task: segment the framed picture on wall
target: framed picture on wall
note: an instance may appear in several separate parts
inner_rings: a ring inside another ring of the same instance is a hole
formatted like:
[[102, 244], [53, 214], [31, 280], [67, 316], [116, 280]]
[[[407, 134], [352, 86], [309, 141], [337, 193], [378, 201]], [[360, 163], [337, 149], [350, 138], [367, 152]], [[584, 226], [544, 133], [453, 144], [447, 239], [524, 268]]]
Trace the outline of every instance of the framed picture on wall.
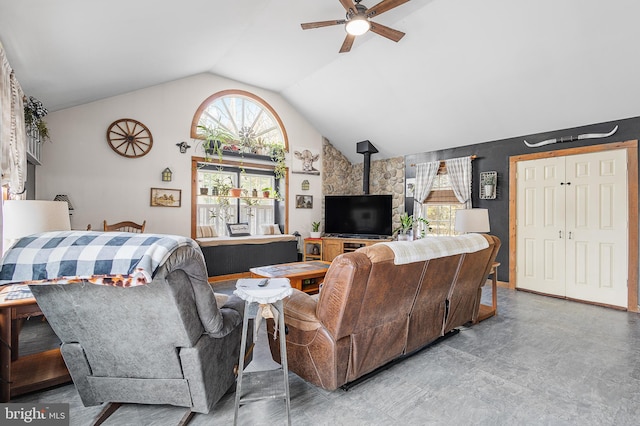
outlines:
[[313, 196], [309, 195], [296, 195], [296, 208], [306, 208], [310, 209], [313, 208]]
[[179, 189], [151, 188], [150, 206], [155, 207], [181, 207], [181, 190]]

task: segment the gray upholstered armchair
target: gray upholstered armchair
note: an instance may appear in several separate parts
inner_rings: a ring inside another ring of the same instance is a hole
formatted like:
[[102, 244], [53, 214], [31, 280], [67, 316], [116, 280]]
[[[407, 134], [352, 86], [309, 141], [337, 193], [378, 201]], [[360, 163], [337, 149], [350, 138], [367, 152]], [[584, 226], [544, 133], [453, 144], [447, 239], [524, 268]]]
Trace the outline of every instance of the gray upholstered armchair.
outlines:
[[43, 313], [62, 342], [61, 351], [78, 392], [85, 406], [109, 402], [99, 417], [106, 418], [122, 403], [167, 404], [190, 408], [182, 421], [188, 422], [194, 412], [208, 413], [212, 406], [234, 385], [240, 347], [244, 302], [233, 295], [219, 308], [214, 294], [208, 282], [202, 255], [196, 247], [178, 247], [158, 269], [149, 284], [127, 288], [89, 283], [34, 285], [30, 286]]

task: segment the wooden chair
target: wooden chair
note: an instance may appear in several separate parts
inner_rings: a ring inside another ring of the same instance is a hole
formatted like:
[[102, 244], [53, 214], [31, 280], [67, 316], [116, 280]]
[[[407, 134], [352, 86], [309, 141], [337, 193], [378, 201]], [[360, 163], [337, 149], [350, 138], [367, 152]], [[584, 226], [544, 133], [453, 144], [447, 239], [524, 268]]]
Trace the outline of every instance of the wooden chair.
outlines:
[[141, 225], [130, 221], [126, 221], [115, 223], [111, 225], [108, 225], [106, 219], [104, 222], [104, 231], [132, 232], [135, 233], [143, 233], [146, 225], [146, 219]]

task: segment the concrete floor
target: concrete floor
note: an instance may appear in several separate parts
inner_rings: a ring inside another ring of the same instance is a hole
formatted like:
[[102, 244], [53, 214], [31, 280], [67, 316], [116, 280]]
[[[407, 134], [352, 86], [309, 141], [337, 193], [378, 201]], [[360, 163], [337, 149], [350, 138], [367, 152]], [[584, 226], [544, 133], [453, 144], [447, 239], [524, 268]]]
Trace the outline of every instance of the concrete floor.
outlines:
[[[328, 392], [307, 383], [290, 372], [292, 420], [293, 425], [473, 425], [640, 425], [640, 315], [500, 288], [498, 292], [499, 314], [470, 328], [463, 328], [460, 333], [409, 358], [346, 392], [341, 390]], [[184, 411], [181, 407], [129, 405], [119, 409], [104, 425], [176, 425]], [[102, 407], [83, 407], [73, 385], [66, 385], [17, 398], [11, 402], [65, 402], [70, 404], [71, 425], [88, 425]], [[279, 401], [261, 401], [244, 405], [240, 410], [240, 425], [286, 424], [284, 403]], [[208, 415], [196, 414], [190, 425], [228, 425], [233, 423], [234, 393], [224, 396]], [[263, 329], [251, 369], [273, 368]]]

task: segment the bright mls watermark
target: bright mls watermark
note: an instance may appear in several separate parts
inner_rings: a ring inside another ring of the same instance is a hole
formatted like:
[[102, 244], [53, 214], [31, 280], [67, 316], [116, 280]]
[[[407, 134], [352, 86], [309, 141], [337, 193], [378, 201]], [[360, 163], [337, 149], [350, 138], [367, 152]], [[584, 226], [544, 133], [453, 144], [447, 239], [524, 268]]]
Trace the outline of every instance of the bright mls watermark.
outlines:
[[16, 425], [57, 426], [69, 426], [69, 403], [42, 404], [26, 403], [7, 403], [5, 404], [0, 404], [0, 425]]

